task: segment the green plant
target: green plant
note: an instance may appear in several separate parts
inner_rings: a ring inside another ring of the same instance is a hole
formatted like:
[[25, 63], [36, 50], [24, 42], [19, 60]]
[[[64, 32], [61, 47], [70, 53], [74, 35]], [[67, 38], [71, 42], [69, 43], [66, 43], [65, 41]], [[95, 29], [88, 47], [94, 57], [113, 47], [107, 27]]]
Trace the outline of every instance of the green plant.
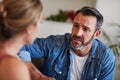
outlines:
[[[105, 31], [103, 31], [103, 35], [108, 42], [110, 46], [109, 46], [113, 51], [115, 55], [117, 58], [118, 60], [120, 57], [120, 41], [117, 41], [117, 44], [114, 44], [110, 38], [110, 34], [109, 36]], [[111, 23], [110, 26], [113, 27], [115, 26], [119, 28], [120, 30], [120, 24], [115, 23]], [[114, 36], [117, 38], [120, 38], [119, 32], [120, 32], [119, 30], [118, 35]]]
[[[110, 39], [110, 35], [109, 35], [104, 31], [103, 30], [103, 35], [107, 41], [109, 46], [113, 51], [116, 57], [116, 60], [119, 62], [120, 58], [120, 42], [118, 38], [120, 38], [120, 33], [119, 35], [120, 31], [120, 24], [118, 24], [114, 23], [113, 25], [113, 23], [109, 25], [112, 27], [114, 27], [114, 26], [118, 27], [119, 31], [118, 30], [118, 35], [117, 35], [114, 37], [118, 39], [118, 40], [114, 45], [113, 41]], [[120, 65], [118, 62], [117, 65], [117, 69], [120, 70]], [[109, 28], [110, 28], [110, 27], [109, 26]]]
[[[118, 44], [114, 44], [109, 46], [113, 51], [116, 57], [116, 60], [119, 62], [120, 58], [120, 43]], [[116, 66], [119, 71], [120, 69], [120, 64], [118, 63]]]
[[[120, 44], [113, 44], [115, 45], [111, 45], [110, 47], [113, 51], [118, 61], [119, 61], [120, 55]], [[120, 71], [120, 64], [117, 64], [117, 67]]]
[[59, 10], [58, 14], [55, 14], [50, 16], [45, 19], [48, 20], [49, 20], [61, 22], [66, 22], [69, 18], [72, 22], [74, 18], [74, 11], [73, 10], [69, 11], [67, 11]]
[[114, 45], [110, 45], [110, 47], [113, 51], [115, 55], [119, 60], [120, 56], [120, 44], [112, 44]]

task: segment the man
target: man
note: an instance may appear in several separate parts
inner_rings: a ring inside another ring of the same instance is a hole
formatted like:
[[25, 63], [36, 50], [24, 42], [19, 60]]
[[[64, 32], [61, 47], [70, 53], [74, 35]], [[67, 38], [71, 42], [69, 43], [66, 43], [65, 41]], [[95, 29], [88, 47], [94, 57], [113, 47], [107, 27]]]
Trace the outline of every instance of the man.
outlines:
[[[58, 35], [54, 36], [52, 35], [46, 38], [37, 38], [34, 43], [35, 44], [29, 45], [27, 45], [21, 50], [28, 51], [32, 57], [43, 58], [44, 58], [44, 62], [42, 72], [44, 75], [55, 78], [57, 80], [114, 80], [115, 64], [115, 57], [111, 49], [107, 47], [107, 46], [97, 39], [96, 38], [100, 35], [101, 31], [101, 27], [103, 22], [103, 17], [99, 11], [93, 8], [89, 7], [83, 7], [83, 8], [77, 11], [74, 18], [72, 32], [71, 34], [67, 33], [64, 35]], [[36, 73], [31, 75], [35, 77], [35, 75], [43, 75], [37, 71], [34, 70], [36, 70], [35, 67], [33, 71], [32, 71], [33, 65], [29, 62], [28, 64], [31, 71]], [[23, 55], [20, 57], [24, 57], [24, 55], [20, 54]]]

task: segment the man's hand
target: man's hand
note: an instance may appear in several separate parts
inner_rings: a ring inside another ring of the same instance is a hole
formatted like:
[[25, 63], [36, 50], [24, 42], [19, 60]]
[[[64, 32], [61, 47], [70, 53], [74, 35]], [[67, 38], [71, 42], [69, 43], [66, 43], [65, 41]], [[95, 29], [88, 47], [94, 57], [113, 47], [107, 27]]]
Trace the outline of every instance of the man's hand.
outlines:
[[56, 80], [54, 78], [48, 77], [42, 74], [31, 62], [25, 62], [29, 69], [31, 76], [32, 80]]

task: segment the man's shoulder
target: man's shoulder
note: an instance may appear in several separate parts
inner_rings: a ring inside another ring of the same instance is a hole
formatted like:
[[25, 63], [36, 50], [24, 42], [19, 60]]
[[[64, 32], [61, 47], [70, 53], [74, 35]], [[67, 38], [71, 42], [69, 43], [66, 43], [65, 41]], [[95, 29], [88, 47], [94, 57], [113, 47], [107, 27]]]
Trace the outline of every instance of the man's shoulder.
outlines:
[[100, 57], [100, 55], [105, 57], [103, 58], [107, 57], [114, 58], [115, 57], [113, 52], [111, 48], [109, 48], [109, 46], [105, 44], [101, 41], [96, 39], [94, 42], [96, 49], [96, 53], [100, 54], [99, 55]]
[[48, 42], [52, 41], [52, 42], [56, 40], [65, 39], [70, 39], [71, 34], [69, 33], [64, 33], [66, 34], [58, 35], [51, 35], [47, 37], [43, 38], [36, 38], [35, 42], [36, 40], [36, 42], [42, 40], [45, 42], [46, 41], [50, 41]]
[[68, 37], [69, 39], [71, 34], [69, 33], [64, 33], [66, 34], [58, 35], [51, 35], [46, 38], [67, 38]]
[[69, 44], [70, 40], [71, 33], [70, 35], [70, 33], [66, 33], [63, 35], [51, 35], [45, 38], [37, 38], [34, 42], [34, 44], [37, 44], [51, 46], [51, 47], [54, 46], [59, 46], [57, 45], [61, 46], [67, 44]]
[[101, 49], [102, 51], [102, 49], [109, 50], [110, 49], [108, 45], [97, 39], [95, 39], [93, 43], [94, 47], [95, 45], [96, 47]]

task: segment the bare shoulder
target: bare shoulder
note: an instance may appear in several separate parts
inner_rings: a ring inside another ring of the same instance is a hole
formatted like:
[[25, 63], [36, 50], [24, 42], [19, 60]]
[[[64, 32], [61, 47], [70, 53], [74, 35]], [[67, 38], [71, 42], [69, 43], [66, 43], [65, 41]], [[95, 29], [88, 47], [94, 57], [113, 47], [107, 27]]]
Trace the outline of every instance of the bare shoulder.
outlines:
[[30, 75], [27, 67], [26, 64], [25, 65], [22, 61], [15, 57], [6, 57], [8, 58], [4, 58], [1, 65], [2, 70], [5, 70], [1, 72], [4, 73], [2, 75], [4, 79], [5, 77], [5, 80], [30, 80]]

